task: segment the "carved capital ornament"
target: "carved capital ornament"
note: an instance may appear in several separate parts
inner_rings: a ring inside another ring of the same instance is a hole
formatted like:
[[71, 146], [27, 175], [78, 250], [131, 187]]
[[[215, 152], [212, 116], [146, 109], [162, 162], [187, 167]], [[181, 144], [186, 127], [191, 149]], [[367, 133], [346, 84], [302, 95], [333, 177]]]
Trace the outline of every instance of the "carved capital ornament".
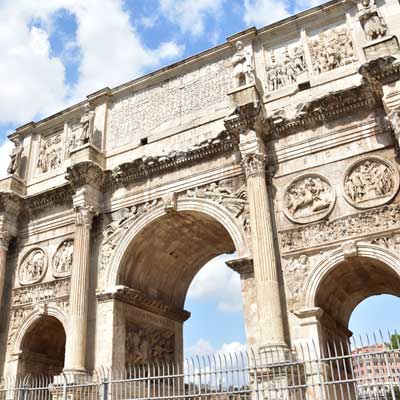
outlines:
[[259, 175], [265, 175], [267, 158], [265, 154], [259, 153], [253, 153], [249, 154], [246, 154], [242, 156], [241, 164], [247, 178]]

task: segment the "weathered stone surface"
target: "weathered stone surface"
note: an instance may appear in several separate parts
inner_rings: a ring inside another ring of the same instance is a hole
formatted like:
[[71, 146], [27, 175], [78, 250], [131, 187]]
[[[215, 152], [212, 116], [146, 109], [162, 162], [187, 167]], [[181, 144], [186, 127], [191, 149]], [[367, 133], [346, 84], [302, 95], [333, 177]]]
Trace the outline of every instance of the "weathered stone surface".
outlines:
[[60, 373], [62, 368], [80, 374], [101, 365], [122, 365], [164, 360], [183, 360], [183, 324], [190, 314], [183, 309], [187, 291], [198, 270], [216, 255], [236, 252], [236, 259], [227, 264], [241, 276], [247, 343], [255, 347], [277, 345], [282, 348], [310, 336], [317, 344], [334, 337], [350, 335], [346, 325], [355, 306], [366, 297], [383, 292], [400, 296], [400, 211], [398, 159], [400, 136], [400, 66], [398, 46], [400, 6], [398, 1], [334, 1], [263, 29], [249, 29], [231, 37], [222, 45], [114, 89], [104, 88], [82, 102], [47, 119], [19, 127], [9, 138], [15, 143], [8, 171], [10, 176], [0, 182], [0, 355], [0, 373], [15, 375], [25, 373]]

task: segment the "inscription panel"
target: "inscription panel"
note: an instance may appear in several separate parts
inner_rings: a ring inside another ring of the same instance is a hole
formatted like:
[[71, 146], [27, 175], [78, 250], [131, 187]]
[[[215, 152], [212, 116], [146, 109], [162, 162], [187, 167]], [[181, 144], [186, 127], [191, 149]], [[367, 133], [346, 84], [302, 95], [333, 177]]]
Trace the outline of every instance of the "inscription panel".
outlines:
[[108, 148], [114, 148], [132, 142], [132, 134], [150, 132], [170, 120], [186, 116], [222, 102], [227, 102], [227, 94], [232, 86], [231, 69], [226, 66], [230, 64], [229, 59], [225, 59], [206, 65], [196, 70], [145, 89], [130, 93], [110, 104], [109, 135]]

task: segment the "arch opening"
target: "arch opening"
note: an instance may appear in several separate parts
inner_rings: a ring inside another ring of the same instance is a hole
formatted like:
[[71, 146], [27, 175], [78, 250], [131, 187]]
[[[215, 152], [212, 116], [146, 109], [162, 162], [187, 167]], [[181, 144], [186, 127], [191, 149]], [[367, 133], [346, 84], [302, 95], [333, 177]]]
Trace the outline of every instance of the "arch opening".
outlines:
[[41, 317], [35, 321], [25, 334], [21, 343], [21, 356], [18, 371], [19, 376], [24, 376], [29, 374], [35, 376], [53, 376], [61, 374], [64, 366], [66, 336], [64, 328], [61, 322], [55, 317], [46, 315]]
[[117, 283], [141, 294], [153, 304], [157, 304], [158, 310], [136, 302], [124, 304], [120, 313], [120, 322], [124, 327], [124, 341], [120, 335], [120, 343], [113, 346], [124, 346], [125, 364], [140, 363], [151, 361], [178, 361], [183, 359], [183, 323], [190, 315], [184, 309], [185, 300], [189, 287], [199, 270], [210, 260], [222, 254], [230, 254], [235, 252], [235, 245], [230, 235], [223, 225], [212, 216], [198, 211], [181, 211], [164, 214], [141, 229], [132, 240], [121, 260]]
[[349, 337], [353, 334], [349, 329], [349, 321], [351, 316], [357, 305], [369, 297], [384, 294], [400, 297], [400, 274], [394, 268], [383, 262], [377, 259], [361, 256], [346, 259], [340, 262], [331, 269], [322, 279], [317, 289], [315, 299], [315, 305], [321, 308], [324, 312], [322, 319], [323, 333], [323, 342], [332, 341], [339, 337]]

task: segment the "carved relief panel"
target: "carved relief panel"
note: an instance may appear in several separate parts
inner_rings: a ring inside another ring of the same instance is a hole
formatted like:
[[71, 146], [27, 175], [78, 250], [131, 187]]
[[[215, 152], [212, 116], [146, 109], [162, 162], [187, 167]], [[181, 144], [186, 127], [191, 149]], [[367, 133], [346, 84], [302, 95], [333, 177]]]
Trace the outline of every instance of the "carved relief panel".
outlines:
[[399, 186], [399, 178], [397, 169], [390, 161], [377, 157], [368, 157], [370, 158], [360, 160], [351, 165], [345, 172], [343, 179], [343, 189], [345, 197], [348, 203], [357, 208], [368, 208], [378, 206], [389, 202], [397, 193]]
[[294, 222], [303, 224], [317, 221], [327, 216], [331, 211], [335, 202], [335, 192], [329, 181], [322, 175], [312, 173], [297, 177], [287, 188], [284, 194], [283, 202], [284, 206], [283, 210], [288, 219]]
[[46, 272], [47, 266], [47, 257], [44, 251], [39, 248], [35, 248], [28, 252], [24, 257], [18, 268], [17, 276], [20, 285], [27, 285], [35, 283], [40, 281], [44, 276]]
[[356, 54], [352, 38], [347, 26], [343, 24], [323, 31], [312, 37], [310, 39], [308, 44], [313, 65], [314, 73], [323, 73], [352, 63], [357, 60]]
[[266, 57], [267, 89], [269, 93], [284, 87], [299, 83], [305, 75], [308, 76], [307, 71], [308, 69], [306, 61], [304, 49], [301, 43], [299, 42], [294, 45], [278, 49], [274, 49], [267, 51], [265, 49]]
[[125, 362], [127, 365], [134, 364], [144, 364], [148, 362], [153, 362], [157, 361], [166, 362], [170, 362], [174, 360], [174, 333], [166, 329], [150, 328], [142, 328], [130, 323], [126, 326], [125, 347]]
[[46, 173], [50, 171], [58, 168], [61, 166], [63, 158], [63, 147], [62, 132], [57, 132], [59, 133], [54, 134], [49, 137], [41, 137], [40, 144], [37, 161], [37, 168], [40, 173]]
[[57, 278], [69, 276], [71, 273], [73, 258], [74, 243], [72, 239], [63, 241], [56, 251], [53, 260], [53, 276]]

